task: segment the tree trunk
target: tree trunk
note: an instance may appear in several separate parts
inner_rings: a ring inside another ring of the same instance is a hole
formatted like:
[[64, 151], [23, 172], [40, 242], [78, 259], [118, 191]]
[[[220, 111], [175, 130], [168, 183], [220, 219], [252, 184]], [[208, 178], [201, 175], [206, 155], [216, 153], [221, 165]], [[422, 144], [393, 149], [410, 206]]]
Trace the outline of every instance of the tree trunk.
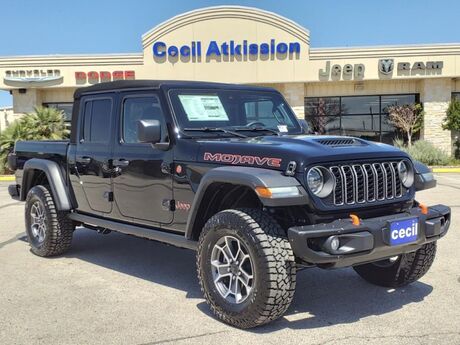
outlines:
[[407, 133], [408, 141], [408, 147], [410, 148], [412, 144], [412, 134], [410, 131]]

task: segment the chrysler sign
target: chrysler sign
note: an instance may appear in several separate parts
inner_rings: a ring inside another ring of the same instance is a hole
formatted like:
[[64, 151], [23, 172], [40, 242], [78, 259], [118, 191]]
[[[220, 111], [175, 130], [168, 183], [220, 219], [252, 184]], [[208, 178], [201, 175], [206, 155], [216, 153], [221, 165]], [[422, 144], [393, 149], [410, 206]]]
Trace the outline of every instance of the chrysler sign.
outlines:
[[62, 83], [63, 79], [60, 69], [12, 69], [5, 71], [4, 82], [7, 85], [20, 87], [27, 86], [31, 86], [38, 85], [43, 86], [50, 85], [54, 85]]

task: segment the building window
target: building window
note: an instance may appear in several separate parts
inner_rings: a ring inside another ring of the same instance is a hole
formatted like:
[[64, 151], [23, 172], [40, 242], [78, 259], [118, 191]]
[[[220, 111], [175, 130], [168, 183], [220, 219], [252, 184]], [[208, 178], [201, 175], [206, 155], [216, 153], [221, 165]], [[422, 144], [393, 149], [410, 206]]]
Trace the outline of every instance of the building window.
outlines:
[[322, 134], [326, 134], [356, 136], [369, 140], [392, 143], [398, 134], [396, 130], [388, 121], [388, 107], [394, 105], [400, 105], [416, 103], [419, 99], [418, 94], [401, 94], [397, 95], [348, 96], [338, 97], [305, 97], [305, 118], [312, 130], [317, 133]]
[[453, 92], [452, 95], [452, 99], [455, 99], [460, 101], [460, 92]]
[[43, 103], [44, 108], [45, 107], [54, 108], [63, 111], [64, 115], [64, 120], [66, 123], [70, 123], [71, 122], [72, 114], [73, 103], [71, 102], [67, 102], [69, 103]]

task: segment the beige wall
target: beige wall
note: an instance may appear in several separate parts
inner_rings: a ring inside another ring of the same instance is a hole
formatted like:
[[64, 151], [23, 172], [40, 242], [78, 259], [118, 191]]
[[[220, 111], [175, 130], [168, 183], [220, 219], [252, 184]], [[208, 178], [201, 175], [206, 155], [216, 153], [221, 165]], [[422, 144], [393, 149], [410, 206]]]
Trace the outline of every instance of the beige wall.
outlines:
[[2, 107], [4, 108], [0, 108], [0, 132], [4, 130], [13, 122], [21, 116], [20, 114], [15, 114], [12, 107]]
[[445, 117], [448, 106], [451, 99], [452, 84], [451, 80], [441, 78], [437, 79], [427, 79], [422, 82], [420, 98], [424, 106], [425, 115], [424, 120], [423, 138], [428, 141], [429, 141], [450, 154], [452, 150], [452, 142], [450, 132], [442, 129], [442, 124]]

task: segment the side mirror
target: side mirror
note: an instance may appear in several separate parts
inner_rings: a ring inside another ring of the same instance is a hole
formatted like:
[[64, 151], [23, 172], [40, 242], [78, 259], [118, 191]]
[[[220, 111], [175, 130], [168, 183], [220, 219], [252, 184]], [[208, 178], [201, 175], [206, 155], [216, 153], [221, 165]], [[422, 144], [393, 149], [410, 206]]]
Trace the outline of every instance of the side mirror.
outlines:
[[161, 126], [160, 121], [156, 120], [140, 120], [137, 122], [138, 128], [138, 141], [142, 143], [148, 143], [155, 144], [161, 141]]

